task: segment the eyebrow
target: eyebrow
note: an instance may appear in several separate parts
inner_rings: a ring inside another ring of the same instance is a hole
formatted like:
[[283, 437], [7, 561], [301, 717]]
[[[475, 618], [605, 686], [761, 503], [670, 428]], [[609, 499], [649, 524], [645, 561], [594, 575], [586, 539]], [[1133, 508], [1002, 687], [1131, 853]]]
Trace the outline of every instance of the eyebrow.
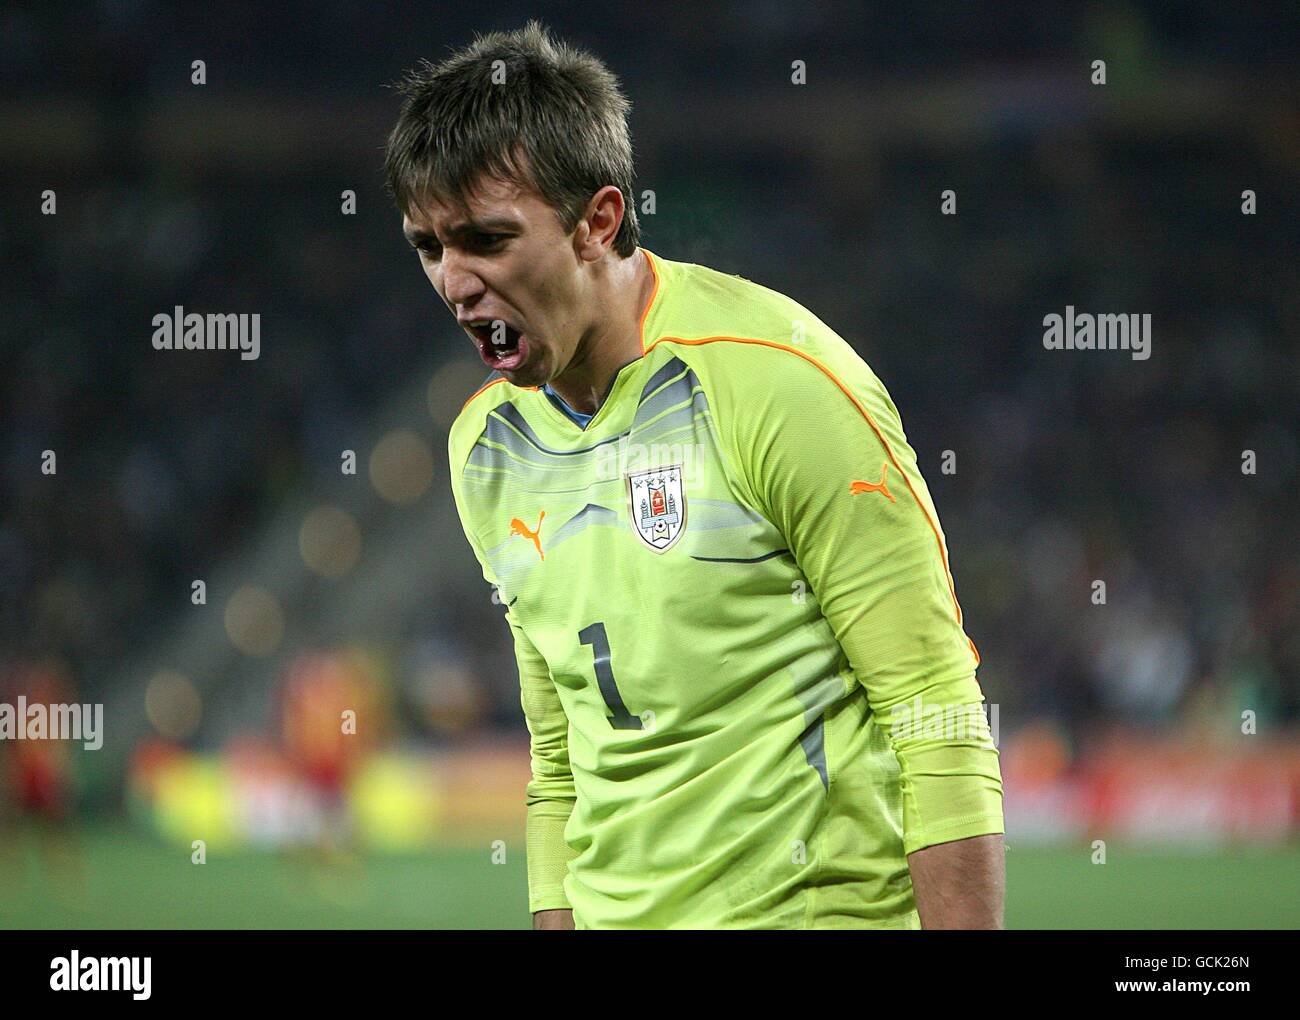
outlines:
[[[481, 220], [471, 220], [451, 227], [448, 231], [449, 236], [455, 238], [477, 233], [489, 233], [505, 230], [517, 231], [521, 229], [519, 222], [507, 217], [494, 217]], [[415, 228], [404, 231], [404, 235], [410, 244], [415, 245], [428, 241], [441, 243], [434, 232]]]

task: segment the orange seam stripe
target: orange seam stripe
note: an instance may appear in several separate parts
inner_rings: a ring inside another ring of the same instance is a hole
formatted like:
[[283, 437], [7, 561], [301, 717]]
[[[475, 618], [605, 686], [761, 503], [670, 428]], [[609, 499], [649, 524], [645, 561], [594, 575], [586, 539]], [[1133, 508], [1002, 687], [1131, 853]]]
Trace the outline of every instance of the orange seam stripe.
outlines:
[[462, 411], [478, 396], [493, 386], [508, 381], [503, 378], [498, 378], [487, 383], [481, 387], [476, 391], [466, 400], [462, 406]]
[[[958, 624], [962, 626], [963, 614], [955, 593], [955, 587], [949, 567], [943, 542], [936, 524], [918, 495], [909, 478], [898, 462], [888, 442], [866, 409], [848, 388], [825, 366], [805, 352], [781, 343], [753, 338], [721, 336], [689, 340], [681, 338], [664, 336], [657, 339], [650, 345], [650, 349], [665, 341], [693, 346], [723, 341], [762, 345], [786, 351], [802, 358], [817, 368], [838, 387], [860, 412], [882, 444], [890, 460], [902, 476], [935, 536], [955, 610]], [[978, 667], [980, 661], [980, 655], [972, 639], [966, 635]]]
[[640, 249], [645, 256], [654, 277], [654, 286], [639, 321], [639, 335], [641, 351], [643, 356], [648, 352], [645, 344], [645, 324], [660, 287], [660, 276], [654, 264], [654, 260], [646, 249]]
[[[503, 377], [491, 381], [487, 383], [469, 397], [462, 406], [462, 411], [478, 396], [493, 386], [499, 384], [509, 382]], [[540, 387], [522, 387], [523, 389], [535, 391]]]

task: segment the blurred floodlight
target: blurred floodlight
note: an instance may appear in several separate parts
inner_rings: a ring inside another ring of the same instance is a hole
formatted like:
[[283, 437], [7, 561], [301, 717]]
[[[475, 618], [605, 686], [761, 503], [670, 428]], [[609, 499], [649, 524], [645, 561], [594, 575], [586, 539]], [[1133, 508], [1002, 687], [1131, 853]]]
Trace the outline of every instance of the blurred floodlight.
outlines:
[[284, 626], [283, 614], [278, 600], [268, 592], [256, 586], [244, 585], [233, 594], [226, 607], [225, 623], [228, 636], [234, 645], [247, 654], [257, 656], [268, 656], [277, 649], [283, 636]]
[[371, 481], [379, 495], [390, 502], [401, 505], [412, 503], [426, 492], [432, 480], [433, 462], [429, 444], [412, 429], [396, 429], [386, 434], [376, 445], [372, 452], [369, 465]]
[[324, 577], [337, 578], [349, 573], [359, 560], [361, 547], [361, 535], [359, 527], [351, 515], [333, 506], [321, 506], [311, 511], [304, 520], [299, 533], [299, 545], [302, 558], [308, 567]]
[[458, 358], [442, 366], [432, 378], [427, 389], [427, 402], [430, 415], [444, 430], [448, 430], [466, 402], [484, 384], [485, 376], [482, 361]]
[[191, 681], [183, 675], [174, 671], [164, 670], [154, 675], [149, 682], [145, 695], [145, 707], [148, 718], [160, 735], [170, 740], [181, 741], [192, 735], [198, 727], [202, 714], [202, 703], [200, 695]]

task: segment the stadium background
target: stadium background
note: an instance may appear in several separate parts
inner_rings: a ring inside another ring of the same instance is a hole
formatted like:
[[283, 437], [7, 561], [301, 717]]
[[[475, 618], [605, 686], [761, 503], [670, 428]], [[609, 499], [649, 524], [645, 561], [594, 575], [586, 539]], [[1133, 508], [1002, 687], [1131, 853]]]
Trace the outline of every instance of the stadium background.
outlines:
[[[1008, 924], [1050, 927], [1294, 927], [1300, 917], [1300, 545], [1298, 541], [1297, 18], [1283, 6], [967, 4], [469, 5], [324, 4], [204, 8], [138, 2], [6, 9], [0, 15], [0, 423], [0, 697], [104, 703], [105, 746], [0, 742], [0, 926], [525, 926], [522, 827], [527, 750], [506, 631], [456, 523], [447, 483], [446, 426], [485, 373], [420, 272], [382, 188], [381, 147], [398, 105], [387, 85], [418, 60], [533, 16], [607, 60], [631, 98], [639, 193], [655, 192], [642, 240], [656, 254], [737, 273], [795, 297], [854, 344], [891, 389], [940, 511], [986, 697], [998, 707], [1008, 818]], [[261, 313], [261, 356], [153, 350], [151, 318], [179, 304], [188, 311]], [[1042, 317], [1066, 310], [1151, 313], [1153, 356], [1043, 350]], [[357, 712], [357, 735], [339, 739], [339, 710]], [[956, 191], [958, 215], [940, 216], [941, 190]], [[1094, 59], [1106, 60], [1108, 84], [1089, 84]], [[1091, 604], [1092, 580], [1107, 580], [1107, 605]], [[791, 61], [806, 60], [807, 85], [791, 84]], [[191, 85], [191, 61], [206, 61], [207, 84]], [[57, 451], [57, 475], [40, 473], [45, 449]], [[1242, 215], [1242, 190], [1257, 193], [1258, 213]], [[356, 451], [357, 474], [341, 473], [341, 451]], [[44, 190], [57, 192], [57, 214], [41, 215]]]

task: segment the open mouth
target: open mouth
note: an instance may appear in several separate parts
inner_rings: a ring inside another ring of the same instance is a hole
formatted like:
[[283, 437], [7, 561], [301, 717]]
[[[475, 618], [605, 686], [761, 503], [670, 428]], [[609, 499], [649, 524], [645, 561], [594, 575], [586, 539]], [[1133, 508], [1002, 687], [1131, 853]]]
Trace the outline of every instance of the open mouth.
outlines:
[[502, 320], [481, 320], [468, 324], [468, 328], [477, 342], [482, 360], [491, 368], [504, 371], [516, 369], [526, 360], [528, 345], [526, 336]]

